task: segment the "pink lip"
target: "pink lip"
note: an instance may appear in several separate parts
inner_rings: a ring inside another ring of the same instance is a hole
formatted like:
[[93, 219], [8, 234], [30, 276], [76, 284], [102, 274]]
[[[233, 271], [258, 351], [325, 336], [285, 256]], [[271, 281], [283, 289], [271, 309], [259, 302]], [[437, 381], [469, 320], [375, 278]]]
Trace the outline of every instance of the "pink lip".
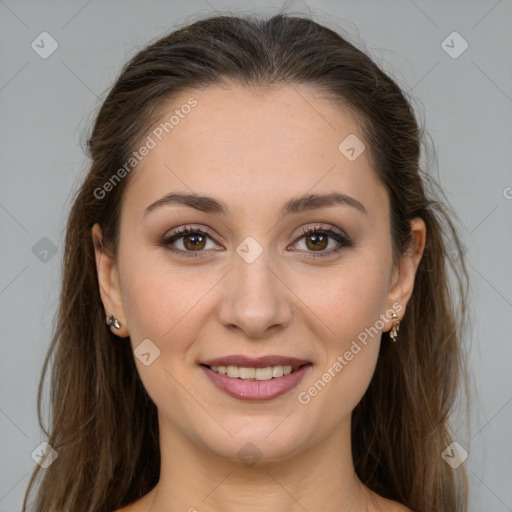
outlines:
[[209, 366], [240, 366], [254, 368], [258, 368], [281, 365], [284, 366], [291, 366], [295, 370], [306, 364], [310, 363], [310, 361], [300, 359], [292, 357], [274, 355], [264, 356], [257, 358], [252, 358], [242, 355], [232, 355], [230, 356], [222, 357], [202, 362], [201, 364]]
[[[244, 380], [215, 372], [207, 366], [201, 365], [201, 368], [213, 384], [220, 390], [232, 397], [243, 400], [252, 401], [261, 401], [270, 400], [282, 395], [290, 390], [297, 385], [307, 372], [311, 371], [312, 365], [306, 363], [290, 374], [264, 381], [252, 380]], [[264, 367], [265, 365], [256, 366], [250, 365], [244, 362], [244, 365], [251, 367]], [[266, 364], [266, 366], [273, 366], [282, 363]], [[287, 358], [288, 362], [292, 359]]]

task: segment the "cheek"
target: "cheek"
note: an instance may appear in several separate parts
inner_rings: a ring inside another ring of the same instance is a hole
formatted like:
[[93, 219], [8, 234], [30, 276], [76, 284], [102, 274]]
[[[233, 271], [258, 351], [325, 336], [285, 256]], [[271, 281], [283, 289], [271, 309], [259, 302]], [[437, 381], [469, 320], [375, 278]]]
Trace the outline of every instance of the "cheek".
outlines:
[[[315, 313], [313, 323], [318, 336], [320, 358], [315, 372], [301, 387], [300, 391], [304, 392], [302, 403], [312, 402], [334, 420], [348, 414], [357, 404], [364, 394], [372, 378], [379, 352], [381, 335], [384, 325], [383, 316], [386, 312], [386, 302], [388, 293], [387, 264], [383, 259], [370, 255], [359, 255], [337, 268], [323, 283], [323, 287], [304, 287], [300, 292]], [[331, 409], [324, 406], [327, 403], [340, 405]]]
[[352, 255], [339, 265], [315, 276], [308, 276], [297, 282], [296, 292], [316, 315], [310, 315], [319, 324], [323, 323], [325, 327], [323, 331], [330, 341], [329, 346], [338, 352], [344, 349], [346, 343], [355, 338], [364, 330], [373, 326], [378, 322], [377, 330], [382, 330], [383, 326], [379, 319], [385, 311], [389, 291], [388, 274], [388, 262], [374, 255], [360, 252]]
[[123, 295], [123, 303], [126, 315], [129, 322], [130, 335], [134, 342], [153, 337], [161, 342], [165, 339], [180, 322], [198, 299], [197, 291], [180, 269], [173, 268], [160, 253], [165, 249], [155, 248], [150, 250], [131, 251], [120, 264]]
[[[149, 393], [155, 401], [161, 389], [166, 389], [165, 393], [173, 395], [177, 388], [172, 376], [182, 382], [187, 379], [187, 372], [195, 360], [194, 341], [200, 338], [205, 320], [213, 314], [211, 299], [215, 286], [219, 279], [217, 274], [206, 275], [199, 267], [186, 269], [171, 265], [162, 253], [163, 249], [134, 251], [126, 256], [120, 267], [122, 273], [123, 291], [123, 303], [130, 333], [132, 348], [137, 353], [136, 349], [144, 340], [149, 339], [159, 349], [158, 357], [148, 367], [135, 358], [140, 377]], [[178, 391], [174, 396], [174, 400], [180, 400]], [[168, 396], [161, 399], [171, 399]]]
[[[162, 260], [152, 259], [149, 251], [145, 254], [134, 252], [125, 258], [120, 267], [122, 273], [124, 310], [128, 321], [132, 348], [135, 352], [134, 359], [139, 375], [148, 394], [160, 410], [166, 410], [166, 404], [172, 403], [174, 409], [184, 414], [186, 407], [186, 397], [180, 384], [186, 381], [186, 354], [202, 325], [195, 316], [202, 310], [198, 301], [205, 292], [202, 285], [197, 288], [187, 285], [190, 281], [184, 278], [179, 269], [170, 272], [171, 266], [162, 264]], [[137, 347], [144, 341], [149, 349], [151, 361], [148, 366], [137, 356]], [[146, 343], [149, 338], [154, 346]]]

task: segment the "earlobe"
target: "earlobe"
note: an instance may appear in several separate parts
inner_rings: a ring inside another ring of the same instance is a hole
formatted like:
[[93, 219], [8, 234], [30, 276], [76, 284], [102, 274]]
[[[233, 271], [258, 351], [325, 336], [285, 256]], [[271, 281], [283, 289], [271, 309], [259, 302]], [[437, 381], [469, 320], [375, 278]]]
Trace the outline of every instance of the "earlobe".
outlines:
[[[115, 258], [108, 254], [104, 247], [101, 226], [97, 222], [91, 229], [92, 240], [94, 248], [99, 290], [101, 298], [105, 311], [105, 316], [106, 328], [110, 328], [113, 333], [120, 337], [126, 337], [129, 335], [123, 306], [118, 273], [116, 265]], [[114, 321], [109, 322], [111, 315], [117, 320], [117, 325]], [[121, 326], [116, 329], [116, 325]]]
[[[399, 314], [399, 321], [404, 317], [407, 304], [413, 292], [416, 273], [424, 251], [426, 240], [426, 226], [422, 218], [415, 218], [410, 221], [412, 240], [408, 251], [401, 257], [393, 274], [392, 284], [388, 299], [390, 304], [394, 304], [398, 303], [402, 306]], [[392, 328], [391, 322], [388, 330]]]

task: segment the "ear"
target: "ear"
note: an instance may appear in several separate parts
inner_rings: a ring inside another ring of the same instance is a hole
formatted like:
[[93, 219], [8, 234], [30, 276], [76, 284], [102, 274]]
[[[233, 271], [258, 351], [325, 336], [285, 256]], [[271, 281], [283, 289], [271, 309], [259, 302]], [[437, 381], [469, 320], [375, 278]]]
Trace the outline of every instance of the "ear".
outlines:
[[[415, 218], [410, 221], [412, 234], [412, 238], [410, 246], [407, 252], [400, 259], [393, 272], [388, 299], [390, 309], [396, 310], [399, 318], [395, 320], [399, 321], [404, 317], [407, 304], [413, 292], [416, 272], [422, 257], [425, 246], [426, 238], [426, 227], [422, 218]], [[391, 321], [388, 330], [393, 326]], [[398, 304], [401, 306], [401, 309], [395, 306]]]
[[111, 314], [119, 321], [121, 328], [117, 330], [114, 326], [110, 326], [111, 332], [120, 337], [125, 337], [129, 336], [124, 308], [123, 306], [118, 271], [114, 257], [110, 256], [106, 251], [103, 242], [102, 231], [100, 225], [96, 222], [91, 231], [93, 244], [94, 248], [100, 295], [106, 314], [107, 319]]

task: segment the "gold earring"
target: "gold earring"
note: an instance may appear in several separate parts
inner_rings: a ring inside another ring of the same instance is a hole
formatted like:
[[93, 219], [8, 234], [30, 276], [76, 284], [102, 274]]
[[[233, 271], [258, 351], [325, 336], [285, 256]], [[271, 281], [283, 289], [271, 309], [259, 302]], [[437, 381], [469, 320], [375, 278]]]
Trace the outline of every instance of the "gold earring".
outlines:
[[[397, 343], [397, 334], [399, 330], [400, 321], [394, 319], [393, 326], [389, 332], [389, 335], [393, 342]], [[399, 318], [398, 317], [398, 316], [394, 311], [393, 313], [393, 319]]]

